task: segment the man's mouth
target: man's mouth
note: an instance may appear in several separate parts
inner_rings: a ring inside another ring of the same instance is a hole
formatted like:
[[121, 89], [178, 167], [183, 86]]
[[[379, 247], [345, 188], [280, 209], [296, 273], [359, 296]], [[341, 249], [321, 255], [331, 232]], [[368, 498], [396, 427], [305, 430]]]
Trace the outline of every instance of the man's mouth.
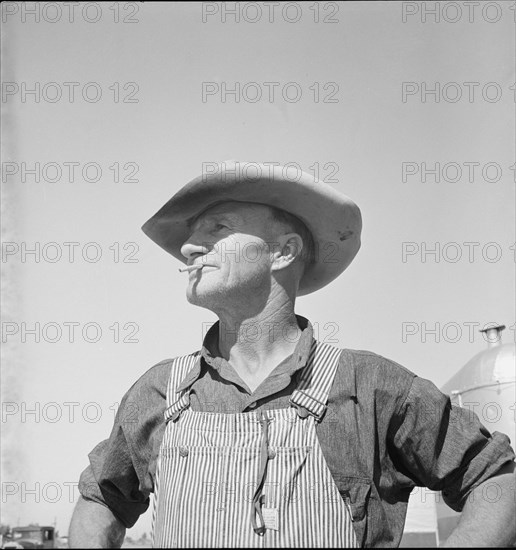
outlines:
[[183, 268], [179, 268], [179, 272], [191, 272], [199, 270], [206, 266], [204, 265], [206, 264], [197, 264], [193, 265], [187, 266]]
[[206, 268], [216, 268], [216, 266], [209, 264], [192, 264], [194, 265], [186, 266], [183, 268], [179, 268], [179, 272], [186, 272], [191, 273], [196, 272], [200, 272], [201, 269]]

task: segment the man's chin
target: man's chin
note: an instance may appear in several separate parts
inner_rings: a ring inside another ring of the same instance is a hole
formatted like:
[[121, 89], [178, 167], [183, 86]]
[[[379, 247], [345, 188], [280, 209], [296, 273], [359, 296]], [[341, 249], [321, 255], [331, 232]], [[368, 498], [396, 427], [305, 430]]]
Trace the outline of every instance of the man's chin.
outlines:
[[186, 292], [186, 296], [187, 300], [190, 304], [205, 308], [213, 311], [213, 309], [220, 300], [220, 296], [218, 293], [214, 293], [199, 291], [195, 288], [188, 288]]

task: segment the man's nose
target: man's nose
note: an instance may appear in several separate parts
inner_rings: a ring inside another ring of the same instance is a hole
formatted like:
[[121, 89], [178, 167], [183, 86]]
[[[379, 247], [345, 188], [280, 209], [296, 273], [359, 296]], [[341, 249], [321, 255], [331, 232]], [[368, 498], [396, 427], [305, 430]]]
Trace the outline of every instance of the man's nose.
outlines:
[[182, 246], [180, 251], [183, 256], [189, 261], [195, 258], [196, 256], [201, 255], [201, 256], [207, 254], [210, 250], [209, 244], [205, 242], [198, 242], [189, 238]]

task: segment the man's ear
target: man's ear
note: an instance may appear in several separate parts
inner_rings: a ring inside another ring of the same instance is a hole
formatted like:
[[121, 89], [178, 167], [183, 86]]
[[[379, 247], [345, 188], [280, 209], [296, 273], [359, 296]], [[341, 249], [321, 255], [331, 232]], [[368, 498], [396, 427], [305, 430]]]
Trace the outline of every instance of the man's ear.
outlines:
[[302, 239], [298, 233], [288, 233], [278, 237], [277, 241], [276, 241], [272, 256], [272, 262], [271, 271], [278, 271], [287, 267], [293, 263], [301, 254], [303, 247]]

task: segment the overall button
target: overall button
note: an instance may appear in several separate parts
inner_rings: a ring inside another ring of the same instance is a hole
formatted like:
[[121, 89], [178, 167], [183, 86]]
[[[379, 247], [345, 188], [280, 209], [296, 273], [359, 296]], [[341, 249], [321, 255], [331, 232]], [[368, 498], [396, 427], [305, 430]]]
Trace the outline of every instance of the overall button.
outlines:
[[182, 446], [179, 449], [179, 455], [182, 457], [187, 457], [189, 453], [189, 451], [186, 447]]
[[255, 409], [257, 406], [257, 402], [253, 402], [249, 404], [247, 408], [251, 409]]
[[268, 453], [268, 457], [269, 459], [273, 459], [275, 458], [277, 454], [275, 450], [271, 449], [269, 449]]

